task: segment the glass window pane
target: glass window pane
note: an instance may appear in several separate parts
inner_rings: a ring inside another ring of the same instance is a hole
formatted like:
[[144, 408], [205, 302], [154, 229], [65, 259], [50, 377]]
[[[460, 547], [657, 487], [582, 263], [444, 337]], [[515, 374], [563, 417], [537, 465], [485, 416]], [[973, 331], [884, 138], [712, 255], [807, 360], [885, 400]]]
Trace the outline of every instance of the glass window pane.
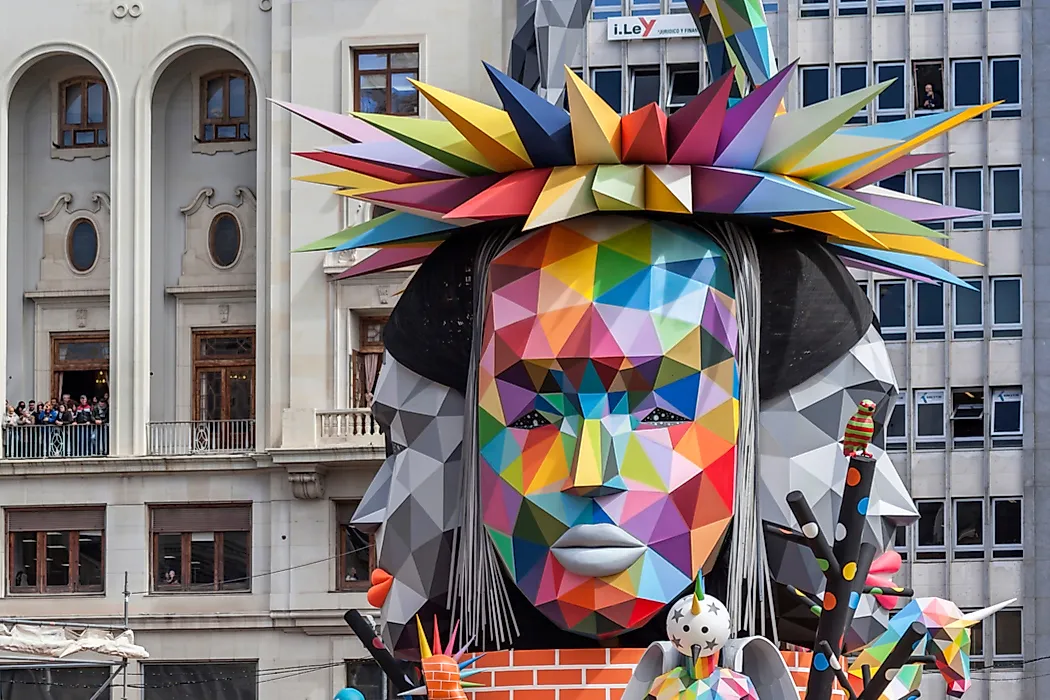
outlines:
[[237, 125], [221, 125], [216, 127], [216, 138], [223, 140], [232, 140], [237, 138]]
[[391, 113], [401, 115], [413, 115], [418, 114], [418, 106], [419, 96], [416, 87], [409, 82], [410, 79], [414, 80], [418, 79], [418, 73], [414, 72], [394, 73], [391, 77], [391, 102], [392, 106]]
[[921, 547], [935, 547], [944, 545], [944, 503], [940, 501], [927, 501], [915, 503], [919, 512], [917, 545]]
[[387, 54], [383, 53], [360, 53], [357, 55], [358, 61], [358, 69], [362, 71], [383, 70], [387, 69]]
[[993, 214], [1020, 214], [1020, 168], [998, 168], [992, 170], [993, 204]]
[[94, 225], [90, 222], [82, 219], [75, 224], [69, 235], [68, 248], [69, 263], [79, 272], [86, 272], [94, 266], [98, 253], [98, 239]]
[[938, 170], [934, 171], [919, 171], [915, 172], [915, 196], [942, 204], [944, 203], [943, 180], [943, 171]]
[[419, 68], [419, 51], [399, 51], [394, 53], [390, 54], [390, 67], [396, 70], [415, 70]]
[[903, 64], [884, 64], [876, 66], [877, 82], [894, 81], [877, 98], [877, 110], [905, 110], [905, 69]]
[[942, 327], [944, 319], [943, 290], [942, 285], [919, 282], [916, 286], [917, 298], [916, 309], [917, 307], [916, 322], [918, 327]]
[[879, 187], [902, 193], [905, 193], [906, 189], [906, 179], [905, 174], [901, 173], [894, 176], [883, 180], [878, 183]]
[[867, 68], [863, 65], [852, 65], [848, 66], [840, 66], [839, 70], [840, 90], [840, 94], [847, 94], [864, 88], [867, 84]]
[[905, 403], [897, 403], [893, 407], [888, 421], [886, 425], [886, 434], [887, 438], [904, 438], [906, 435], [906, 415], [907, 411]]
[[387, 113], [387, 79], [385, 74], [367, 74], [359, 76], [359, 111], [366, 113], [382, 114]]
[[101, 587], [103, 583], [103, 572], [102, 568], [103, 554], [103, 540], [101, 532], [81, 532], [77, 534], [79, 539], [78, 576], [78, 584], [82, 587]]
[[921, 437], [944, 437], [944, 408], [942, 392], [922, 391], [916, 391], [916, 421], [917, 435]]
[[994, 533], [994, 545], [1016, 545], [1022, 543], [1022, 499], [996, 499], [993, 503]]
[[885, 328], [903, 328], [906, 324], [905, 296], [906, 290], [904, 283], [893, 283], [889, 284], [879, 284], [878, 289], [879, 296], [878, 300], [880, 325]]
[[984, 635], [983, 624], [983, 620], [970, 627], [969, 631], [971, 642], [970, 653], [970, 657], [977, 659], [983, 657], [983, 639]]
[[221, 588], [225, 590], [248, 590], [250, 586], [249, 557], [249, 532], [224, 532], [223, 537], [223, 545], [222, 562], [223, 576]]
[[[142, 700], [256, 700], [260, 684], [266, 677], [260, 678], [257, 663], [253, 661], [216, 663], [202, 662], [177, 664], [147, 663], [142, 665]], [[81, 690], [79, 697], [83, 697], [85, 691]]]
[[66, 107], [65, 116], [65, 120], [66, 124], [75, 125], [81, 124], [83, 105], [83, 86], [80, 82], [75, 84], [69, 85], [65, 88], [65, 103]]
[[1011, 105], [1020, 104], [1020, 90], [1019, 59], [1015, 58], [1008, 59], [995, 59], [991, 62], [992, 80], [992, 92], [991, 101], [1002, 101], [1006, 104]]
[[214, 533], [193, 533], [191, 537], [190, 550], [190, 583], [192, 587], [204, 587], [211, 588], [215, 580], [214, 572], [215, 564], [215, 546]]
[[59, 531], [46, 532], [46, 580], [45, 585], [50, 588], [70, 586], [70, 537], [71, 533]]
[[182, 567], [182, 534], [158, 534], [157, 539], [157, 557], [155, 575], [155, 585], [159, 587], [174, 586], [180, 586], [184, 582]]
[[659, 70], [655, 69], [646, 69], [644, 70], [635, 70], [633, 77], [632, 110], [642, 107], [650, 103], [659, 101], [660, 87], [660, 77]]
[[808, 67], [802, 69], [802, 98], [803, 106], [811, 105], [829, 99], [829, 70], [825, 67]]
[[358, 660], [347, 662], [346, 673], [346, 685], [359, 690], [367, 700], [386, 700], [389, 696], [387, 690], [388, 681], [385, 674], [376, 662], [372, 660]]
[[14, 550], [13, 554], [14, 560], [12, 583], [14, 591], [36, 590], [37, 585], [38, 555], [37, 538], [38, 532], [16, 532], [11, 534], [14, 540]]
[[96, 135], [94, 131], [76, 131], [74, 134], [74, 139], [75, 145], [90, 145], [95, 143]]
[[955, 501], [955, 517], [956, 545], [964, 547], [983, 545], [983, 502], [978, 500]]
[[1021, 280], [1017, 278], [993, 279], [993, 324], [1021, 324]]
[[955, 286], [955, 326], [980, 326], [983, 322], [983, 304], [981, 291], [982, 279], [968, 279], [967, 282], [976, 289], [973, 290]]
[[229, 83], [230, 98], [229, 111], [229, 117], [232, 119], [241, 119], [247, 117], [247, 99], [246, 80], [240, 77], [231, 77]]
[[222, 119], [225, 115], [224, 99], [226, 78], [223, 76], [208, 80], [206, 86], [206, 117], [212, 119]]
[[101, 83], [95, 82], [89, 84], [87, 91], [88, 97], [88, 124], [100, 124], [104, 122], [104, 89]]
[[[112, 671], [110, 666], [81, 666], [79, 667], [24, 667], [16, 669], [0, 671], [0, 685], [3, 689], [4, 700], [86, 700], [109, 679]], [[116, 696], [112, 687], [102, 692], [98, 700], [110, 700]]]
[[621, 88], [622, 80], [622, 73], [620, 69], [614, 70], [597, 70], [593, 72], [593, 89], [612, 109], [618, 113], [622, 113], [622, 92]]
[[213, 220], [210, 232], [210, 249], [213, 260], [216, 265], [223, 268], [231, 266], [237, 261], [241, 247], [241, 238], [239, 225], [234, 217], [227, 213], [221, 213]]
[[998, 434], [1019, 433], [1021, 428], [1022, 419], [1021, 414], [1022, 403], [1017, 400], [996, 400], [993, 405], [993, 432]]
[[700, 81], [700, 74], [699, 70], [686, 70], [678, 69], [671, 72], [669, 104], [676, 105], [684, 105], [701, 91]]
[[1020, 610], [1002, 610], [995, 614], [995, 647], [994, 652], [996, 656], [1020, 656], [1022, 652], [1022, 616]]
[[983, 206], [982, 174], [980, 170], [969, 170], [967, 171], [957, 171], [953, 172], [954, 188], [954, 205], [960, 207], [981, 211]]
[[982, 77], [981, 62], [977, 60], [953, 61], [953, 79], [954, 101], [955, 106], [972, 106], [980, 104], [982, 91], [981, 87]]

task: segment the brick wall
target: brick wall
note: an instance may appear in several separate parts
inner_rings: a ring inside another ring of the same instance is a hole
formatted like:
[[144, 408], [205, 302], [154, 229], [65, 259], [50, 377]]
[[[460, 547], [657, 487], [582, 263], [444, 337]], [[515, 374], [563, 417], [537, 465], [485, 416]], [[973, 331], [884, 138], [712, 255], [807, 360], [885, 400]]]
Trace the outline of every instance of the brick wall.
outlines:
[[[466, 694], [474, 700], [619, 700], [635, 666], [645, 649], [566, 649], [562, 650], [530, 650], [489, 652], [474, 665], [483, 671], [471, 677], [469, 681], [484, 683], [486, 687], [476, 689]], [[809, 652], [784, 651], [783, 655], [792, 673], [801, 700], [803, 700], [809, 665]], [[845, 694], [836, 686], [833, 696], [836, 700], [845, 698]]]

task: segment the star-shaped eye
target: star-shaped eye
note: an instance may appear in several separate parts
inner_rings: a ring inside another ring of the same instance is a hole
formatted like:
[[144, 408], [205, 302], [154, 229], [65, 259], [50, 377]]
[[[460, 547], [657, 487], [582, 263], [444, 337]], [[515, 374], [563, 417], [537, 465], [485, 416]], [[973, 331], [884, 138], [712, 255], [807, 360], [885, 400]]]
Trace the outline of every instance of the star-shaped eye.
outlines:
[[645, 424], [673, 424], [685, 422], [689, 419], [663, 408], [656, 408], [649, 413], [641, 422]]
[[511, 423], [508, 427], [518, 429], [530, 430], [545, 426], [550, 425], [550, 421], [537, 410], [533, 410]]

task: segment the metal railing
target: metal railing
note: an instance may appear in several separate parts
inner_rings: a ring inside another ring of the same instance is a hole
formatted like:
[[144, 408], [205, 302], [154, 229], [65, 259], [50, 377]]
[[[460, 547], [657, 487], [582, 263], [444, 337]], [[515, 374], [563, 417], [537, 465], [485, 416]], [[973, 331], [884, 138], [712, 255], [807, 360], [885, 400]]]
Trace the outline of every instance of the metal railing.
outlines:
[[364, 408], [354, 408], [337, 410], [320, 410], [316, 412], [318, 442], [322, 445], [362, 445], [383, 444], [384, 440], [382, 429], [375, 420], [370, 409]]
[[72, 424], [68, 425], [35, 424], [3, 426], [3, 459], [51, 459], [101, 457], [109, 454], [109, 424]]
[[170, 456], [179, 456], [203, 454], [232, 454], [253, 452], [255, 448], [255, 419], [240, 419], [239, 420], [179, 421], [153, 422], [148, 424], [148, 451], [149, 455]]

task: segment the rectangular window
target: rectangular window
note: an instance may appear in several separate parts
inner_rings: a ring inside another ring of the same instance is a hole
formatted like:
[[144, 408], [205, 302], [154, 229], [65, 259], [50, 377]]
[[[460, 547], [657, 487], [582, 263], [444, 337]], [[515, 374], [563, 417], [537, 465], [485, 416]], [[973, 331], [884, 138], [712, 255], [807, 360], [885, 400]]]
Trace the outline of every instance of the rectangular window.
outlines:
[[996, 612], [994, 622], [994, 645], [993, 654], [998, 666], [1001, 661], [1015, 661], [1020, 663], [1023, 656], [1022, 631], [1022, 611], [1018, 609], [1007, 609]]
[[346, 679], [346, 687], [354, 688], [360, 691], [366, 700], [393, 700], [397, 695], [380, 666], [373, 659], [357, 659], [345, 661]]
[[913, 11], [917, 13], [928, 12], [942, 12], [944, 7], [943, 0], [913, 0]]
[[660, 95], [660, 72], [658, 67], [638, 67], [631, 70], [631, 103], [630, 107], [632, 111], [654, 102], [659, 103]]
[[886, 451], [902, 451], [907, 449], [907, 392], [902, 390], [898, 395], [894, 406], [886, 423]]
[[982, 0], [952, 0], [951, 7], [952, 11], [963, 10], [978, 10], [982, 9]]
[[[952, 169], [952, 184], [953, 206], [980, 211], [984, 210], [983, 195], [983, 173], [980, 168]], [[969, 230], [980, 229], [984, 226], [982, 216], [964, 219], [957, 219], [952, 221], [952, 228], [956, 230]]]
[[829, 9], [830, 5], [829, 0], [801, 0], [800, 16], [804, 18], [829, 17], [830, 13]]
[[878, 182], [879, 187], [901, 193], [906, 193], [906, 176], [904, 173], [900, 173], [891, 177]]
[[157, 592], [180, 592], [249, 591], [251, 580], [251, 504], [237, 505], [155, 506], [150, 509], [153, 565], [152, 591]]
[[846, 16], [867, 15], [867, 0], [837, 0], [837, 11], [839, 16]]
[[955, 538], [953, 555], [955, 559], [979, 559], [983, 557], [983, 507], [984, 503], [983, 499], [954, 499], [954, 524]]
[[669, 86], [667, 100], [667, 113], [672, 114], [686, 104], [701, 91], [699, 68], [695, 65], [691, 66], [668, 66]]
[[917, 450], [940, 450], [945, 448], [945, 390], [915, 390], [915, 441]]
[[983, 325], [983, 299], [982, 290], [983, 280], [979, 278], [969, 278], [962, 280], [971, 285], [973, 289], [957, 286], [953, 287], [954, 299], [954, 309], [953, 338], [957, 340], [983, 338], [984, 334]]
[[623, 15], [622, 0], [593, 0], [591, 15], [592, 19], [597, 20], [602, 20]]
[[[992, 102], [1003, 101], [1001, 105], [992, 110], [991, 114], [992, 118], [1015, 118], [1021, 116], [1021, 88], [1020, 61], [1019, 57], [990, 58]], [[996, 0], [992, 0], [992, 6], [995, 7]]]
[[983, 448], [984, 444], [985, 427], [984, 412], [984, 393], [982, 389], [952, 389], [952, 412], [951, 416], [952, 438], [953, 449]]
[[905, 10], [905, 0], [876, 0], [876, 14], [902, 14]]
[[858, 280], [857, 283], [863, 295], [866, 297], [868, 296], [868, 286], [866, 282]]
[[104, 591], [104, 548], [105, 507], [31, 509], [7, 509], [9, 592], [12, 594], [44, 594], [93, 592], [100, 593]]
[[[913, 192], [915, 196], [940, 204], [944, 204], [944, 169], [932, 169], [930, 170], [917, 170], [913, 172]], [[944, 221], [929, 221], [921, 223], [929, 228], [940, 231], [944, 229]]]
[[591, 85], [595, 92], [616, 112], [622, 114], [622, 72], [620, 68], [603, 68], [592, 70], [591, 79]]
[[908, 526], [898, 525], [895, 530], [894, 541], [894, 548], [900, 555], [902, 560], [907, 561], [908, 555]]
[[944, 110], [943, 86], [943, 63], [938, 61], [913, 62], [914, 105], [915, 111], [919, 113]]
[[631, 16], [659, 15], [661, 13], [660, 0], [630, 0]]
[[992, 228], [1019, 228], [1022, 222], [1021, 215], [1021, 167], [991, 167]]
[[938, 500], [922, 501], [916, 500], [915, 504], [919, 514], [917, 530], [916, 559], [922, 561], [943, 561], [945, 557], [945, 534], [944, 501]]
[[1015, 498], [992, 498], [993, 558], [1023, 558], [1023, 502], [1021, 497]]
[[915, 340], [943, 340], [945, 335], [944, 328], [944, 302], [942, 285], [917, 281], [916, 286], [915, 322], [916, 326]]
[[885, 63], [875, 65], [876, 77], [876, 82], [894, 81], [877, 97], [876, 106], [876, 122], [882, 122], [896, 121], [905, 118], [906, 102], [906, 71], [903, 63]]
[[779, 10], [779, 0], [769, 1], [763, 2], [763, 8], [766, 13], [777, 13]]
[[361, 501], [336, 502], [336, 540], [338, 544], [337, 559], [337, 589], [351, 591], [368, 590], [371, 572], [375, 566], [375, 543], [374, 536], [360, 531], [349, 524]]
[[967, 107], [982, 104], [983, 90], [982, 91], [983, 80], [982, 61], [978, 59], [960, 59], [952, 61], [953, 107]]
[[907, 285], [902, 281], [881, 281], [876, 283], [876, 298], [877, 312], [882, 333], [884, 340], [889, 341], [905, 340], [907, 335], [906, 322], [906, 307]]
[[259, 680], [257, 662], [202, 662], [173, 664], [159, 663], [142, 663], [143, 680], [142, 691], [143, 700], [185, 700], [188, 695], [197, 698], [235, 698], [239, 700], [256, 700]]
[[1022, 290], [1020, 277], [996, 277], [991, 280], [992, 292], [992, 338], [1016, 338], [1022, 336]]
[[801, 99], [803, 107], [825, 101], [830, 97], [830, 72], [828, 66], [807, 66], [801, 68]]
[[355, 111], [364, 113], [409, 116], [419, 115], [419, 97], [417, 89], [409, 80], [419, 80], [419, 53], [417, 45], [379, 49], [368, 48], [355, 51], [354, 60], [355, 87], [354, 94]]
[[1021, 448], [1023, 443], [1023, 397], [1021, 387], [992, 388], [992, 420], [991, 435], [993, 448]]
[[[5, 700], [83, 700], [86, 692], [89, 698], [93, 692], [104, 685], [113, 672], [110, 666], [30, 667], [26, 666], [15, 669], [0, 670], [0, 689]], [[109, 700], [113, 697], [112, 688], [108, 688], [99, 695], [98, 700]]]
[[[838, 95], [844, 95], [862, 89], [867, 86], [867, 64], [844, 64], [837, 67], [838, 77]], [[846, 124], [868, 124], [868, 109], [865, 105]]]

